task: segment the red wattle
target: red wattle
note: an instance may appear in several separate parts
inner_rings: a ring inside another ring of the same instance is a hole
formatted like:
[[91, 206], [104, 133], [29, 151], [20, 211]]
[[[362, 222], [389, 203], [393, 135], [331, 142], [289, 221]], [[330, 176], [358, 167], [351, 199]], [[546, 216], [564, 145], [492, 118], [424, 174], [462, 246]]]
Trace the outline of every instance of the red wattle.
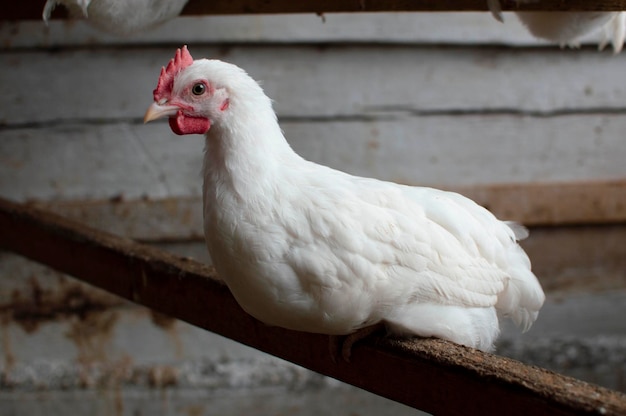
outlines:
[[211, 125], [210, 120], [204, 117], [194, 117], [185, 115], [182, 111], [179, 111], [175, 117], [169, 117], [169, 124], [173, 132], [178, 135], [195, 134], [204, 134], [210, 129]]

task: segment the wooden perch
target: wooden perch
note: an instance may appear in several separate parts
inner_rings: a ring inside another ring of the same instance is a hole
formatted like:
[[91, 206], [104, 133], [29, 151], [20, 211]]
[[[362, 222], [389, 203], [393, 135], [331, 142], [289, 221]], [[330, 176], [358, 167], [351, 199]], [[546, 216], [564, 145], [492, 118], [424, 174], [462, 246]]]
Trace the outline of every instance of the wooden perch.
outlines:
[[39, 209], [14, 203], [0, 198], [0, 248], [10, 250], [78, 278], [122, 297], [313, 370], [416, 408], [437, 414], [458, 415], [476, 414], [545, 415], [575, 415], [589, 414], [626, 415], [626, 395], [505, 358], [463, 347], [441, 340], [414, 340], [368, 339], [354, 346], [351, 363], [333, 361], [329, 353], [328, 336], [304, 333], [265, 326], [244, 312], [212, 269], [194, 261], [179, 258], [156, 249], [82, 225]]
[[[186, 15], [265, 14], [300, 13], [374, 12], [463, 11], [487, 11], [487, 0], [311, 0], [303, 1], [281, 0], [190, 0], [181, 14]], [[503, 11], [529, 11], [533, 10], [554, 11], [617, 11], [626, 10], [626, 0], [544, 0], [526, 3], [519, 3], [515, 0], [499, 0]], [[0, 20], [41, 20], [45, 0], [35, 0], [33, 1], [11, 2], [5, 6], [0, 16]], [[60, 8], [53, 13], [53, 18], [60, 18], [67, 16]]]
[[[243, 14], [266, 13], [324, 13], [347, 12], [377, 12], [440, 11], [487, 11], [487, 0], [310, 0], [306, 1], [274, 0], [190, 0], [184, 10], [182, 14]], [[626, 10], [626, 0], [570, 0], [566, 1], [558, 0], [544, 0], [524, 3], [513, 0], [500, 0], [502, 10], [509, 11], [534, 10], [557, 10], [561, 11], [580, 10], [596, 11], [605, 10]]]

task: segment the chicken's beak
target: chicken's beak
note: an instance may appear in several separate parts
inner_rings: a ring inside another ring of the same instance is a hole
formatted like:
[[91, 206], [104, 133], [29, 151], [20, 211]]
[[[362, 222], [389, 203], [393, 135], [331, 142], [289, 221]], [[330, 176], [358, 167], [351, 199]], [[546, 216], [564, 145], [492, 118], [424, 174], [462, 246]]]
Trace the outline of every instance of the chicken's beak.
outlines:
[[154, 120], [165, 117], [170, 117], [176, 115], [180, 108], [174, 105], [160, 105], [154, 101], [147, 110], [144, 116], [144, 124]]

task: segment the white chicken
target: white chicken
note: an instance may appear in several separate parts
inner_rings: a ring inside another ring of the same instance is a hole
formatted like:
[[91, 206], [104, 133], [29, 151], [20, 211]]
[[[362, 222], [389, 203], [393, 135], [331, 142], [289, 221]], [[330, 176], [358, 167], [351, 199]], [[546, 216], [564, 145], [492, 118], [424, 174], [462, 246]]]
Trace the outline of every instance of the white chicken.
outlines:
[[[580, 38], [598, 31], [602, 30], [603, 37], [599, 44], [599, 49], [603, 49], [611, 41], [615, 53], [619, 53], [623, 47], [626, 36], [626, 12], [516, 12], [517, 16], [530, 32], [536, 37], [558, 43], [562, 46], [578, 47]], [[500, 0], [487, 0], [489, 9], [497, 20], [503, 21], [500, 5]], [[516, 0], [520, 3], [534, 2], [538, 0]]]
[[239, 67], [217, 60], [193, 60], [185, 46], [161, 73], [152, 104], [146, 112], [144, 122], [166, 117], [175, 134], [207, 134], [203, 172], [204, 230], [208, 249], [218, 272], [244, 310], [266, 324], [302, 331], [342, 336], [383, 322], [391, 333], [404, 336], [438, 337], [489, 352], [499, 333], [498, 314], [510, 317], [525, 332], [533, 324], [544, 301], [543, 291], [531, 269], [528, 257], [516, 241], [528, 236], [524, 226], [497, 220], [490, 212], [459, 194], [423, 187], [413, 187], [350, 175], [303, 159], [292, 150], [283, 136], [270, 100], [258, 84]]
[[153, 27], [179, 15], [188, 0], [129, 0], [125, 1], [113, 0], [46, 0], [43, 11], [43, 21], [48, 22], [52, 12], [57, 5], [63, 5], [68, 9], [72, 17], [84, 17], [89, 24], [107, 33], [124, 36], [133, 34]]
[[611, 41], [615, 54], [621, 52], [624, 44], [626, 33], [626, 12], [552, 12], [548, 13], [540, 12], [517, 12], [517, 16], [533, 35], [537, 37], [559, 43], [562, 46], [578, 47], [580, 38], [589, 34], [602, 30], [603, 37], [599, 44], [599, 49], [603, 49]]

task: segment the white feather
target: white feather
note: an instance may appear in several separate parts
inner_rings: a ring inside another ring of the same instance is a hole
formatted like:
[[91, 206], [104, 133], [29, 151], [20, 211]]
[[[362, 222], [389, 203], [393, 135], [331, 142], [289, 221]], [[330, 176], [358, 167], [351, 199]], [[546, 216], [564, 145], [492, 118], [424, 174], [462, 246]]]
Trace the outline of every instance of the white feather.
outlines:
[[71, 16], [75, 18], [85, 18], [89, 24], [107, 33], [124, 36], [139, 32], [153, 27], [179, 15], [182, 9], [188, 0], [47, 0], [44, 6], [43, 15], [43, 21], [48, 22], [52, 12], [57, 5], [62, 5], [69, 9]]
[[176, 92], [198, 79], [206, 79], [220, 91], [229, 93], [229, 108], [213, 124], [207, 134], [203, 185], [205, 236], [214, 265], [242, 307], [253, 316], [268, 324], [297, 330], [329, 334], [348, 334], [375, 323], [384, 322], [396, 333], [440, 337], [485, 350], [490, 350], [499, 332], [497, 312], [511, 317], [526, 330], [534, 320], [544, 300], [543, 291], [530, 269], [529, 259], [515, 240], [527, 236], [524, 227], [497, 220], [491, 213], [463, 196], [430, 188], [405, 186], [351, 175], [304, 160], [291, 149], [282, 134], [270, 101], [258, 84], [239, 68], [219, 61], [200, 59], [179, 74], [173, 88]]
[[580, 38], [601, 31], [605, 38], [600, 42], [601, 48], [607, 43], [607, 39], [611, 39], [616, 54], [622, 49], [624, 38], [620, 34], [624, 27], [622, 13], [612, 12], [517, 12], [517, 16], [534, 36], [564, 45], [574, 47], [578, 46]]
[[[609, 41], [613, 44], [614, 53], [618, 53], [622, 50], [626, 34], [626, 12], [556, 12], [516, 12], [517, 16], [526, 27], [535, 37], [558, 43], [562, 46], [578, 47], [580, 38], [598, 32], [603, 31], [603, 37], [599, 44], [599, 48], [603, 49]], [[494, 17], [499, 21], [503, 22], [500, 0], [487, 0], [488, 7]], [[520, 3], [531, 3], [539, 0], [516, 0]]]

